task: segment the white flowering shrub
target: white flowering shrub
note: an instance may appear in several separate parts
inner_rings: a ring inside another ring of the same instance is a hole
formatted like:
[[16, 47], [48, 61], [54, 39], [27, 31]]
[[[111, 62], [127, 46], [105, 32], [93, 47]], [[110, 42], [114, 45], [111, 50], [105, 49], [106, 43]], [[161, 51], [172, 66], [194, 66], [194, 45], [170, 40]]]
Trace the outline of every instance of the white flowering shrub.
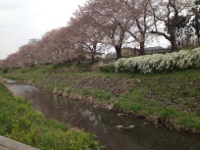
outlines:
[[169, 53], [167, 54], [158, 54], [148, 55], [131, 58], [124, 58], [120, 59], [114, 63], [115, 68], [116, 72], [137, 72], [145, 74], [147, 73], [158, 72], [163, 72], [170, 71], [174, 69], [182, 69], [191, 68], [195, 67], [200, 68], [200, 48], [195, 48], [197, 49], [189, 50], [182, 50], [178, 52]]

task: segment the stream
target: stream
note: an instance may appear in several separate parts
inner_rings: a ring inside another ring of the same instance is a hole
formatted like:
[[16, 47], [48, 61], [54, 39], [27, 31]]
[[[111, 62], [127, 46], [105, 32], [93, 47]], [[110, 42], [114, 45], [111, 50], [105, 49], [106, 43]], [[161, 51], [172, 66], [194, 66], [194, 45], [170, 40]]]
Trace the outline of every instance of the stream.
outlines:
[[[71, 101], [62, 97], [54, 95], [51, 92], [43, 91], [33, 86], [27, 85], [22, 85], [11, 82], [6, 85], [15, 95], [19, 95], [23, 96], [26, 100], [31, 101], [34, 109], [44, 114], [44, 116], [48, 118], [52, 118], [69, 124], [73, 127], [75, 127], [96, 135], [101, 144], [106, 146], [106, 150], [200, 150], [200, 137], [179, 132], [172, 130], [161, 128], [156, 128], [151, 125], [146, 125], [143, 121], [138, 119], [128, 118], [100, 109], [95, 109], [91, 107], [78, 102]], [[132, 125], [136, 126], [132, 129], [117, 129], [116, 126], [118, 125], [123, 125], [126, 127]]]

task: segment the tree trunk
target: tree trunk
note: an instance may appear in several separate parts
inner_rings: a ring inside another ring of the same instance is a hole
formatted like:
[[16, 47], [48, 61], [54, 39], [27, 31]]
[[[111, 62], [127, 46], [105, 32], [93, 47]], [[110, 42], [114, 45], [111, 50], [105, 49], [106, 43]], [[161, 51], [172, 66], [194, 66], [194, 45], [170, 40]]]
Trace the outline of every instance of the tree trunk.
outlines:
[[196, 12], [195, 17], [195, 24], [196, 22], [195, 26], [196, 30], [195, 28], [196, 32], [198, 45], [200, 45], [200, 30], [199, 32], [200, 29], [199, 28], [200, 24], [199, 26], [199, 21], [198, 12]]
[[170, 41], [171, 45], [171, 51], [169, 52], [174, 52], [178, 50], [177, 47], [177, 45], [175, 39], [171, 39]]
[[93, 51], [91, 53], [91, 63], [93, 64], [95, 61], [95, 55]]
[[120, 45], [116, 45], [115, 48], [117, 56], [117, 59], [122, 58], [121, 52], [121, 48], [122, 44], [118, 44]]
[[91, 63], [93, 64], [95, 61], [95, 55], [97, 47], [96, 49], [97, 45], [97, 43], [95, 43], [97, 42], [93, 43], [93, 48], [91, 50]]
[[81, 63], [80, 58], [76, 58], [77, 64], [78, 65], [82, 64]]
[[171, 30], [169, 39], [167, 40], [169, 40], [171, 44], [171, 48], [170, 52], [174, 52], [178, 50], [177, 44], [176, 41], [175, 31], [173, 30]]
[[140, 46], [139, 55], [145, 55], [145, 51], [144, 46], [145, 43], [144, 42], [140, 42]]

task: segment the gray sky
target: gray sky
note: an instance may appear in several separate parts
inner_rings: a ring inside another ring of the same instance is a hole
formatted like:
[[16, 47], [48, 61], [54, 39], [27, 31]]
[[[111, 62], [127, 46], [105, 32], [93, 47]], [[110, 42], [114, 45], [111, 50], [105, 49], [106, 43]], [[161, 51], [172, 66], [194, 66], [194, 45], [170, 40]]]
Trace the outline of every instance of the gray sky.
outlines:
[[42, 35], [51, 29], [61, 27], [66, 25], [73, 13], [78, 7], [78, 5], [84, 4], [87, 0], [71, 0], [73, 1], [65, 0], [0, 0], [0, 59], [5, 59], [8, 55], [17, 51], [19, 47], [27, 43], [29, 39], [36, 38], [41, 38]]

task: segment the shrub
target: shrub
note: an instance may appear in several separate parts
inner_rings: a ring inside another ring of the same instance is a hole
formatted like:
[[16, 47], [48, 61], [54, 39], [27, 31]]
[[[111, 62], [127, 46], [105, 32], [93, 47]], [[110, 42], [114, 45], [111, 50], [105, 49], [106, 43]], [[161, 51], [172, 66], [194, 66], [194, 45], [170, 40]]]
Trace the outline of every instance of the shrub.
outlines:
[[102, 64], [99, 66], [99, 70], [102, 72], [115, 72], [115, 68], [114, 63], [111, 63], [107, 64]]
[[147, 73], [158, 72], [165, 72], [170, 71], [176, 69], [198, 68], [200, 67], [200, 48], [195, 48], [197, 49], [189, 50], [182, 50], [178, 52], [171, 53], [165, 54], [157, 54], [142, 56], [131, 58], [126, 59], [124, 58], [120, 59], [114, 63], [115, 68], [116, 72], [137, 72], [145, 74]]
[[4, 73], [8, 73], [8, 70], [7, 69], [3, 69], [2, 72]]

